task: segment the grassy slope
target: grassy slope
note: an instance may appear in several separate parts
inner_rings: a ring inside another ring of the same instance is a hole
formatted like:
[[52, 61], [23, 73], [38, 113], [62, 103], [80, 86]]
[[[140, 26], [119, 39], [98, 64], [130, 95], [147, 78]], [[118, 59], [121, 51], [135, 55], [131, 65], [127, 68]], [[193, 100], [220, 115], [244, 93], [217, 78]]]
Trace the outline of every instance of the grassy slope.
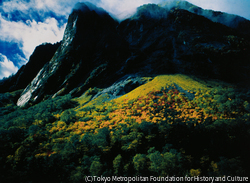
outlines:
[[[160, 90], [161, 90], [170, 86], [176, 85], [180, 87], [187, 92], [186, 93], [186, 94], [190, 93], [192, 94], [198, 91], [202, 92], [203, 91], [208, 91], [219, 86], [224, 87], [233, 87], [228, 84], [220, 81], [203, 81], [197, 78], [193, 78], [189, 76], [180, 74], [177, 74], [173, 75], [160, 75], [156, 77], [151, 81], [137, 88], [125, 95], [114, 100], [116, 102], [122, 102], [124, 99], [133, 100], [139, 97], [144, 96], [153, 91]], [[85, 104], [89, 102], [91, 98], [91, 96], [85, 94], [77, 100], [80, 104]], [[102, 102], [105, 97], [106, 96], [99, 96], [101, 97], [93, 101], [90, 104], [86, 105], [89, 106], [97, 104], [102, 104]]]

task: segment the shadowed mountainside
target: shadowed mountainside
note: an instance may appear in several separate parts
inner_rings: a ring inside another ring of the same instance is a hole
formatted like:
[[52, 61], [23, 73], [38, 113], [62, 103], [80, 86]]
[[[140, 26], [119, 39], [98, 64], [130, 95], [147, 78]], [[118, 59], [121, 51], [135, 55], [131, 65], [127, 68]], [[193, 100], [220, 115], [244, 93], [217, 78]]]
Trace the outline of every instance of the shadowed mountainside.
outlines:
[[203, 16], [214, 22], [220, 23], [227, 26], [235, 29], [241, 33], [242, 33], [249, 36], [250, 22], [250, 21], [242, 17], [236, 15], [230, 14], [224, 12], [209, 10], [203, 9], [190, 3], [186, 1], [182, 1], [171, 0], [158, 4], [162, 7], [167, 8], [165, 9], [170, 9], [174, 7], [177, 8], [184, 9], [193, 13], [199, 15]]
[[17, 73], [13, 76], [4, 80], [0, 81], [0, 93], [9, 92], [16, 91], [14, 90], [24, 89], [34, 78], [43, 66], [51, 59], [58, 48], [60, 44], [60, 43], [53, 44], [47, 43], [36, 47], [32, 55], [30, 56], [29, 61], [26, 65], [22, 66]]
[[[53, 54], [52, 60], [43, 59], [45, 66], [37, 65], [36, 67], [39, 72], [30, 84], [24, 83], [19, 75], [24, 72], [23, 68], [14, 76], [16, 84], [11, 79], [5, 82], [7, 91], [10, 85], [17, 86], [15, 89], [26, 88], [18, 101], [18, 106], [23, 106], [29, 103], [39, 102], [45, 98], [53, 96], [62, 95], [70, 93], [74, 96], [79, 96], [90, 87], [99, 87], [104, 88], [111, 85], [120, 78], [128, 74], [134, 74], [146, 76], [161, 74], [178, 73], [195, 75], [201, 77], [219, 79], [229, 82], [239, 82], [244, 83], [249, 80], [249, 71], [250, 66], [248, 60], [249, 56], [250, 43], [249, 38], [238, 29], [232, 26], [228, 27], [228, 21], [223, 24], [214, 22], [202, 16], [207, 10], [203, 10], [189, 3], [176, 1], [174, 5], [173, 4], [163, 3], [159, 5], [152, 4], [144, 5], [138, 8], [136, 14], [129, 18], [119, 23], [109, 16], [107, 12], [89, 3], [79, 3], [75, 8], [69, 17], [67, 25], [62, 42], [54, 54], [54, 50], [51, 50], [50, 54], [44, 54], [50, 56]], [[221, 23], [224, 19], [218, 17], [226, 14], [213, 13], [216, 15], [209, 17], [217, 17]], [[35, 65], [31, 61], [26, 65]]]

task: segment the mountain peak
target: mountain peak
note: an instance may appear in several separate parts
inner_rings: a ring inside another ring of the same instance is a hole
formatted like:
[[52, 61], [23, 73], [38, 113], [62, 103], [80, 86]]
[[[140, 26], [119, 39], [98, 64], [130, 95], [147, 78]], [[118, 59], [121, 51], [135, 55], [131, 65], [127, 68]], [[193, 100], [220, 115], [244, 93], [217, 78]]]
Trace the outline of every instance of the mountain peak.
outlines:
[[73, 13], [75, 11], [80, 11], [84, 13], [85, 12], [89, 12], [94, 11], [100, 16], [107, 15], [108, 13], [103, 9], [92, 4], [93, 3], [85, 2], [80, 2], [76, 4], [73, 9]]
[[139, 19], [144, 17], [147, 18], [151, 18], [158, 19], [166, 17], [168, 13], [168, 11], [165, 11], [167, 10], [155, 4], [145, 4], [147, 5], [143, 5], [137, 8], [137, 12], [131, 17], [134, 19]]

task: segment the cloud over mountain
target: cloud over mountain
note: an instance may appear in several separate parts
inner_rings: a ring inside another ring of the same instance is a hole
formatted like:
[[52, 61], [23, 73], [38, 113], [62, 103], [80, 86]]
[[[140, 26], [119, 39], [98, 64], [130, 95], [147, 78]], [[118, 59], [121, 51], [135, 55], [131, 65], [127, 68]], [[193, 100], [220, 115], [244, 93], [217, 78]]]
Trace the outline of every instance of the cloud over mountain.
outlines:
[[0, 53], [0, 79], [6, 77], [7, 77], [12, 74], [17, 72], [18, 68], [18, 67], [15, 66], [12, 61], [8, 60], [8, 58], [4, 55]]

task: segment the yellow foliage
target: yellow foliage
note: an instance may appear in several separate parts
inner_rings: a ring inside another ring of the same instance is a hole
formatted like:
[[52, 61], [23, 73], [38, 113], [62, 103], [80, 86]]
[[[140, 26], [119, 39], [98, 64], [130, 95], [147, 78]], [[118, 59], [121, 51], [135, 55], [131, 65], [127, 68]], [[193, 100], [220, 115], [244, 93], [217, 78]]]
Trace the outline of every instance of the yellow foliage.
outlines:
[[217, 172], [218, 171], [218, 167], [217, 162], [216, 164], [213, 160], [211, 163], [211, 167], [212, 167], [214, 172]]
[[84, 107], [91, 106], [96, 106], [104, 104], [104, 103], [109, 96], [108, 94], [105, 94], [101, 95], [93, 100], [92, 100], [85, 105]]
[[[213, 81], [209, 81], [203, 82], [196, 78], [180, 74], [176, 74], [172, 75], [161, 75], [156, 77], [152, 80], [140, 86], [119, 98], [107, 102], [108, 94], [104, 94], [91, 101], [92, 96], [87, 91], [83, 96], [76, 99], [81, 105], [74, 109], [77, 113], [76, 118], [80, 121], [69, 125], [66, 130], [73, 134], [79, 134], [81, 135], [86, 132], [90, 132], [97, 133], [97, 129], [107, 127], [110, 129], [116, 129], [120, 124], [129, 126], [135, 123], [141, 123], [145, 121], [153, 123], [159, 123], [166, 120], [170, 125], [177, 121], [180, 122], [195, 121], [194, 126], [199, 125], [199, 123], [203, 123], [206, 119], [211, 118], [212, 120], [233, 118], [228, 114], [218, 113], [218, 105], [213, 99], [212, 86], [219, 86], [219, 82]], [[60, 121], [50, 129], [50, 132], [54, 132], [66, 128]], [[191, 94], [195, 95], [195, 100], [189, 100], [184, 94], [179, 91], [179, 87]], [[94, 108], [84, 110], [80, 110], [86, 107], [94, 107]], [[193, 174], [197, 173], [199, 170], [192, 170]], [[233, 111], [230, 113], [235, 115], [238, 113]], [[56, 116], [59, 120], [60, 115], [58, 114]], [[80, 122], [83, 117], [85, 122]]]
[[201, 174], [201, 170], [199, 169], [191, 169], [190, 171], [190, 175], [191, 177], [198, 176]]
[[196, 92], [200, 89], [204, 89], [208, 90], [211, 88], [203, 84], [199, 83], [201, 82], [196, 81], [190, 77], [182, 74], [176, 74], [172, 75], [160, 75], [156, 77], [151, 81], [135, 89], [127, 94], [126, 94], [119, 98], [115, 99], [116, 102], [121, 102], [125, 99], [129, 99], [130, 100], [135, 99], [142, 96], [146, 96], [149, 93], [155, 90], [155, 91], [172, 86], [173, 88], [174, 84], [176, 84], [181, 87], [185, 90], [189, 90], [190, 93]]

